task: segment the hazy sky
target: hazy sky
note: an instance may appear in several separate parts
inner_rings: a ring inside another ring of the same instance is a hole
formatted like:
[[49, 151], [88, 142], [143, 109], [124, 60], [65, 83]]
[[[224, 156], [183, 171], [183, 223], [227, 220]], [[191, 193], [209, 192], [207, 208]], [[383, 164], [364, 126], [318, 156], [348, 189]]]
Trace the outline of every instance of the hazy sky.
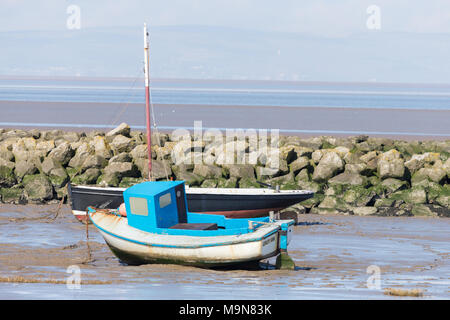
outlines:
[[[143, 0], [0, 0], [0, 74], [15, 75], [33, 75], [134, 76], [142, 61], [142, 23], [150, 24], [152, 73], [155, 77], [192, 78], [347, 81], [433, 82], [450, 83], [450, 0]], [[73, 14], [71, 6], [80, 11], [79, 28], [67, 28]], [[377, 14], [369, 8], [376, 8]]]
[[369, 15], [366, 11], [370, 5], [377, 5], [381, 11], [381, 32], [392, 32], [450, 33], [450, 0], [278, 0], [157, 0], [131, 0], [123, 1], [99, 0], [0, 0], [0, 31], [27, 30], [60, 30], [66, 28], [66, 21], [68, 17], [67, 8], [70, 4], [79, 6], [81, 13], [81, 27], [134, 26], [141, 25], [144, 20], [154, 25], [204, 25], [234, 27], [272, 31], [284, 31], [329, 36], [338, 36], [367, 31], [366, 22]]

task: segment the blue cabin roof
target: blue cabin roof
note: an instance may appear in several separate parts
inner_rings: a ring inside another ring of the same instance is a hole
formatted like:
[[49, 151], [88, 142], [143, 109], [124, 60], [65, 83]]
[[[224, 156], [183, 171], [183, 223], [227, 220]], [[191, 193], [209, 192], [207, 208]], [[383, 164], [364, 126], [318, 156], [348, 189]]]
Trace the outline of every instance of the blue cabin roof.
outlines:
[[172, 188], [176, 187], [177, 185], [184, 184], [184, 181], [150, 181], [136, 184], [128, 188], [124, 191], [124, 196], [126, 192], [128, 195], [143, 196], [153, 196]]
[[184, 181], [157, 181], [155, 182], [145, 182], [138, 184], [126, 189], [123, 194], [126, 208], [129, 225], [141, 230], [150, 232], [157, 228], [169, 228], [179, 223], [187, 223], [187, 202], [185, 194]]

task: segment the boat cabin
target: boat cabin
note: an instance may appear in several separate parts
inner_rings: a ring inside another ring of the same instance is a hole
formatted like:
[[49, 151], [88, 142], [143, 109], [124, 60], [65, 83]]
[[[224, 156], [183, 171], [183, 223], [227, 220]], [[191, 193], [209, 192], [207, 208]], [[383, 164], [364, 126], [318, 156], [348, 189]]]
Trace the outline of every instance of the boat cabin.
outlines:
[[180, 229], [203, 230], [217, 230], [217, 223], [188, 223], [187, 201], [186, 199], [184, 181], [158, 181], [156, 182], [146, 182], [135, 185], [125, 190], [123, 195], [127, 213], [128, 225], [143, 231], [151, 232], [157, 229]]

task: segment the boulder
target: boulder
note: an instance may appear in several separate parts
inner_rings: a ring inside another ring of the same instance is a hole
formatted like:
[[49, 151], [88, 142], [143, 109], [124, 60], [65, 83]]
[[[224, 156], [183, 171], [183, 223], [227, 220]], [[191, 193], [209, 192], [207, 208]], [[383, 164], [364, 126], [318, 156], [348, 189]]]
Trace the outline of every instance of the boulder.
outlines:
[[255, 173], [254, 168], [252, 165], [240, 164], [236, 164], [234, 165], [226, 165], [225, 167], [229, 169], [229, 173], [230, 177], [242, 178], [251, 179], [255, 179]]
[[[148, 159], [148, 154], [147, 145], [145, 145], [141, 144], [143, 145], [138, 145], [131, 150], [130, 154], [133, 159], [143, 158], [141, 159]], [[166, 155], [165, 153], [163, 157], [159, 157], [160, 159], [164, 159], [167, 154]], [[163, 149], [161, 148], [155, 147], [159, 150]]]
[[91, 168], [95, 168], [99, 169], [104, 167], [106, 166], [108, 162], [106, 159], [99, 155], [94, 154], [90, 154], [85, 157], [84, 160], [79, 168], [80, 168], [81, 172], [83, 172], [88, 169]]
[[104, 169], [104, 173], [112, 175], [112, 174], [116, 174], [120, 177], [139, 177], [139, 171], [137, 167], [134, 163], [130, 162], [115, 162], [108, 164]]
[[315, 169], [313, 173], [312, 180], [318, 182], [325, 182], [332, 177], [344, 169], [344, 164], [342, 160], [336, 152], [327, 152], [321, 159], [318, 165]]
[[26, 199], [30, 202], [37, 203], [42, 203], [53, 198], [53, 188], [52, 184], [49, 179], [45, 175], [41, 174], [35, 175], [29, 175], [24, 177], [23, 182], [24, 187], [25, 191], [25, 195]]
[[213, 165], [201, 164], [196, 164], [193, 172], [198, 175], [208, 179], [209, 178], [221, 178], [222, 176], [222, 168]]
[[434, 182], [438, 183], [442, 183], [446, 178], [447, 177], [447, 173], [441, 162], [440, 161], [436, 163], [431, 167], [421, 168], [416, 171], [413, 175], [411, 179], [412, 183], [416, 184], [421, 181], [427, 179]]
[[216, 188], [218, 184], [218, 183], [217, 179], [208, 179], [204, 180], [200, 186], [202, 188]]
[[421, 187], [413, 187], [413, 188], [405, 190], [395, 192], [389, 196], [390, 199], [399, 200], [401, 200], [409, 204], [423, 204], [427, 202], [427, 195], [425, 189]]
[[108, 137], [113, 137], [119, 135], [125, 136], [126, 137], [130, 137], [130, 129], [129, 125], [125, 123], [121, 123], [120, 125], [108, 132], [107, 132], [105, 136]]
[[19, 160], [15, 165], [14, 173], [19, 179], [23, 178], [26, 175], [32, 175], [36, 173], [37, 173], [38, 169], [33, 161]]
[[75, 154], [71, 159], [67, 165], [73, 168], [80, 168], [83, 164], [87, 157], [94, 154], [94, 150], [92, 150], [91, 146], [86, 142], [81, 142], [76, 149]]
[[119, 187], [126, 188], [130, 187], [136, 184], [140, 183], [146, 180], [143, 180], [143, 178], [129, 177], [128, 177], [123, 177], [120, 182]]
[[110, 159], [113, 153], [105, 137], [97, 135], [89, 142], [90, 148], [93, 149], [95, 154], [100, 156], [106, 159]]
[[120, 134], [119, 135], [115, 135], [114, 138], [110, 144], [110, 146], [114, 152], [114, 154], [118, 154], [124, 152], [129, 152], [134, 149], [135, 145], [135, 143], [132, 139]]
[[237, 186], [238, 179], [235, 177], [231, 177], [227, 179], [223, 178], [218, 179], [217, 188], [236, 188]]
[[[164, 160], [152, 160], [152, 178], [155, 180], [159, 180], [163, 179], [164, 180], [171, 177], [173, 173], [170, 165], [168, 161]], [[138, 158], [133, 160], [137, 167], [140, 172], [141, 177], [147, 179], [149, 171], [148, 170], [148, 159]], [[177, 177], [179, 180], [178, 176]]]
[[[381, 158], [378, 162], [377, 168], [379, 177], [382, 179], [389, 178], [403, 178], [405, 174], [405, 168], [404, 164], [403, 159], [397, 158], [391, 160], [387, 160], [383, 158]], [[392, 150], [396, 151], [395, 149]]]
[[393, 193], [399, 190], [402, 190], [407, 188], [408, 186], [407, 182], [400, 180], [392, 178], [387, 178], [381, 182], [381, 186], [388, 192], [386, 193]]
[[405, 162], [405, 166], [409, 169], [412, 174], [421, 168], [426, 164], [433, 164], [437, 161], [440, 160], [440, 155], [439, 153], [427, 152], [428, 153], [420, 154], [414, 154], [409, 160]]
[[99, 178], [101, 174], [101, 170], [97, 168], [88, 168], [83, 174], [75, 176], [72, 180], [72, 183], [81, 185], [92, 184], [96, 184], [98, 179]]
[[298, 181], [310, 181], [310, 176], [308, 171], [309, 170], [305, 168], [305, 169], [300, 170], [300, 172], [295, 176], [295, 180]]
[[114, 172], [107, 172], [109, 173], [105, 173], [99, 176], [97, 180], [97, 185], [103, 187], [118, 187], [120, 182], [120, 178], [118, 173]]
[[194, 174], [195, 173], [184, 171], [180, 171], [177, 176], [177, 180], [184, 180], [187, 185], [192, 186], [200, 186], [203, 181], [203, 178], [198, 175]]
[[63, 165], [67, 165], [70, 160], [74, 155], [75, 153], [71, 146], [68, 142], [63, 142], [49, 152], [48, 157], [53, 159], [57, 161]]
[[375, 215], [377, 212], [377, 208], [375, 207], [365, 206], [363, 207], [356, 207], [352, 209], [354, 215], [362, 216]]
[[309, 165], [310, 161], [308, 157], [304, 156], [298, 158], [294, 161], [289, 164], [290, 172], [292, 172], [295, 174], [296, 174], [301, 170], [305, 168]]
[[55, 189], [56, 192], [58, 188], [63, 188], [70, 179], [69, 175], [63, 167], [59, 167], [61, 168], [56, 168], [50, 171], [49, 175], [48, 176], [52, 184]]
[[54, 159], [55, 158], [46, 157], [41, 164], [41, 170], [44, 174], [48, 175], [53, 170], [59, 168], [63, 168], [63, 167], [60, 162]]
[[238, 184], [239, 188], [261, 188], [261, 185], [255, 181], [257, 180], [253, 178], [244, 177], [244, 178], [239, 179], [239, 183]]
[[4, 145], [0, 145], [0, 159], [2, 159], [8, 161], [14, 161], [14, 154]]
[[7, 166], [0, 164], [0, 187], [12, 187], [16, 182], [16, 178], [14, 174], [13, 169]]
[[437, 212], [433, 212], [435, 211], [431, 210], [430, 205], [420, 204], [415, 204], [417, 205], [413, 205], [411, 212], [414, 216], [425, 216], [436, 217], [438, 216]]
[[328, 180], [328, 183], [331, 185], [335, 184], [344, 185], [355, 185], [366, 186], [367, 184], [367, 178], [357, 173], [354, 173], [344, 172]]
[[44, 157], [48, 155], [55, 147], [55, 145], [54, 140], [39, 140], [36, 145], [35, 154], [35, 156], [40, 157]]
[[123, 152], [109, 159], [108, 163], [119, 162], [131, 162], [132, 160], [132, 159], [128, 153]]
[[3, 203], [14, 204], [25, 204], [26, 200], [24, 194], [24, 188], [14, 187], [12, 188], [0, 188], [0, 199]]

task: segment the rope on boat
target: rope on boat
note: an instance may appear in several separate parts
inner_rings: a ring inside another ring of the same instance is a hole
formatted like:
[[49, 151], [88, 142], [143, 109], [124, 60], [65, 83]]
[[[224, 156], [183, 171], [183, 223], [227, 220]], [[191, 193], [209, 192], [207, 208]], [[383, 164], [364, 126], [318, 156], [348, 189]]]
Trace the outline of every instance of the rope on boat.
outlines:
[[[139, 77], [141, 70], [139, 70], [135, 77], [131, 87], [127, 90], [126, 94], [122, 100], [119, 104], [120, 105], [127, 99], [128, 100], [126, 103], [115, 117], [110, 123], [110, 125], [114, 125], [119, 119], [127, 109], [130, 103], [131, 99], [135, 94], [130, 95], [130, 93], [134, 88], [137, 81], [140, 77]], [[126, 98], [130, 97], [130, 99], [128, 99]]]
[[91, 251], [91, 249], [89, 245], [89, 234], [88, 229], [89, 225], [89, 221], [88, 209], [86, 211], [87, 218], [88, 218], [85, 222], [84, 222], [86, 226], [85, 230], [86, 240], [87, 257], [83, 262], [82, 260], [81, 264], [87, 264], [93, 261]]

